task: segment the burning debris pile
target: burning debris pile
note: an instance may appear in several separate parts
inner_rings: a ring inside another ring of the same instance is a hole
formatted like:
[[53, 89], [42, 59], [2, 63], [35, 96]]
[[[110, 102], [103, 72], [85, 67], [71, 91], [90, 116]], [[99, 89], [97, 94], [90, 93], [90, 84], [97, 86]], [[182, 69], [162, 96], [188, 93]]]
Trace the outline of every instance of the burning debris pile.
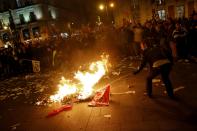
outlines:
[[105, 75], [107, 71], [108, 55], [102, 55], [101, 58], [101, 60], [91, 63], [88, 70], [86, 71], [77, 71], [74, 75], [74, 76], [73, 80], [69, 80], [64, 78], [64, 77], [61, 78], [60, 83], [58, 86], [59, 89], [55, 95], [50, 96], [50, 101], [53, 102], [63, 102], [68, 99], [72, 98], [76, 98], [78, 100], [84, 100], [88, 98], [92, 95], [94, 91], [93, 87], [94, 87], [96, 83], [98, 83], [101, 78]]

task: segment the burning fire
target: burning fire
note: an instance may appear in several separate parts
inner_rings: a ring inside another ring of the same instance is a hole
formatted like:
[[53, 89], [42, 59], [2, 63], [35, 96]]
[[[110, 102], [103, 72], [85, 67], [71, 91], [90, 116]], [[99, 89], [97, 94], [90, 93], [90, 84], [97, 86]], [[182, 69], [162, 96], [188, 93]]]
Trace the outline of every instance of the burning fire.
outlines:
[[63, 76], [61, 80], [59, 86], [58, 84], [59, 90], [57, 93], [57, 94], [50, 96], [50, 100], [54, 102], [59, 102], [61, 101], [67, 96], [75, 94], [78, 94], [78, 99], [83, 100], [87, 98], [92, 94], [94, 85], [106, 74], [107, 70], [108, 55], [103, 55], [101, 56], [102, 60], [91, 63], [89, 67], [89, 71], [77, 71], [74, 76], [74, 77], [78, 82], [79, 83], [75, 83], [70, 80], [66, 80]]

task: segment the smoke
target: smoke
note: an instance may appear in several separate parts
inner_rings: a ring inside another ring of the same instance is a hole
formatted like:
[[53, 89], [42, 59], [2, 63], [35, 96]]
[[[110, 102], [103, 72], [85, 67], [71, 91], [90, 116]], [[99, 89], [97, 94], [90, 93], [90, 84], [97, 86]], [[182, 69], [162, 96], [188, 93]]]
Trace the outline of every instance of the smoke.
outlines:
[[68, 62], [70, 65], [70, 67], [76, 69], [80, 67], [81, 65], [88, 64], [95, 61], [99, 60], [101, 58], [100, 56], [104, 53], [109, 55], [109, 59], [110, 63], [114, 64], [119, 60], [120, 52], [120, 45], [117, 39], [119, 38], [117, 37], [116, 36], [116, 32], [114, 31], [109, 31], [111, 32], [106, 32], [99, 38], [95, 40], [89, 40], [85, 41], [88, 43], [78, 43], [79, 44], [83, 44], [82, 48], [78, 48], [82, 46], [80, 45], [81, 46], [74, 45], [75, 43], [73, 43], [73, 47], [74, 46], [76, 46], [76, 48], [73, 48], [71, 51]]

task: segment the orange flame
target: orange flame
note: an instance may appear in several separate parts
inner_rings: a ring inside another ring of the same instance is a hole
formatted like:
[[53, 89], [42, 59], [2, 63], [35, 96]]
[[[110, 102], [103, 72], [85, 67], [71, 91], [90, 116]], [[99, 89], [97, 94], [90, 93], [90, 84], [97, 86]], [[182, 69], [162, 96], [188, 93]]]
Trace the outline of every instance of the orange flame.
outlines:
[[70, 80], [65, 80], [65, 79], [63, 76], [62, 78], [59, 85], [58, 84], [59, 90], [57, 93], [57, 94], [51, 96], [50, 99], [51, 101], [55, 102], [59, 102], [63, 100], [64, 98], [65, 97], [69, 95], [76, 94], [78, 93], [78, 99], [82, 99], [82, 100], [87, 98], [92, 94], [94, 85], [106, 74], [107, 70], [108, 55], [103, 55], [101, 56], [102, 60], [95, 62], [92, 63], [89, 67], [89, 71], [77, 71], [75, 74], [74, 78], [79, 81], [77, 82], [79, 83], [72, 83], [72, 81]]

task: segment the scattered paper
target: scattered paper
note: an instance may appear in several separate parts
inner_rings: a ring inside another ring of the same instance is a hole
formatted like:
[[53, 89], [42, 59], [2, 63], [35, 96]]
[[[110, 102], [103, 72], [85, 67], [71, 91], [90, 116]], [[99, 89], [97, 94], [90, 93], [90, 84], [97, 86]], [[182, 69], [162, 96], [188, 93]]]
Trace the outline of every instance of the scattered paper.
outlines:
[[5, 100], [7, 96], [5, 95], [1, 95], [0, 97], [0, 101]]
[[147, 70], [149, 69], [145, 67], [144, 69], [143, 67], [143, 70]]
[[131, 56], [128, 58], [131, 60], [135, 59]]
[[133, 63], [130, 63], [129, 66], [133, 66]]
[[[179, 86], [181, 87], [175, 88], [174, 87], [173, 91], [176, 92], [185, 88], [184, 86]], [[167, 94], [167, 91], [164, 91], [165, 94]]]
[[137, 67], [135, 67], [131, 65], [130, 64], [128, 68], [136, 70], [140, 69]]
[[152, 82], [155, 83], [161, 82], [161, 80], [159, 79], [153, 79]]
[[125, 64], [124, 66], [120, 67], [122, 68], [126, 68]]
[[121, 60], [123, 62], [127, 60], [127, 58], [125, 58]]
[[18, 124], [15, 124], [11, 126], [11, 130], [16, 130], [17, 126], [20, 126], [20, 123], [16, 123]]
[[130, 84], [132, 85], [128, 85], [128, 88], [130, 88], [134, 87], [134, 84]]
[[135, 94], [137, 92], [133, 91], [126, 91], [128, 92], [115, 93], [109, 93], [112, 95], [117, 95], [130, 94]]
[[116, 75], [119, 76], [120, 74], [120, 72], [112, 72], [112, 75]]
[[111, 115], [109, 113], [108, 115], [104, 115], [105, 118], [111, 118]]
[[104, 76], [105, 79], [110, 79], [110, 77], [108, 76]]

